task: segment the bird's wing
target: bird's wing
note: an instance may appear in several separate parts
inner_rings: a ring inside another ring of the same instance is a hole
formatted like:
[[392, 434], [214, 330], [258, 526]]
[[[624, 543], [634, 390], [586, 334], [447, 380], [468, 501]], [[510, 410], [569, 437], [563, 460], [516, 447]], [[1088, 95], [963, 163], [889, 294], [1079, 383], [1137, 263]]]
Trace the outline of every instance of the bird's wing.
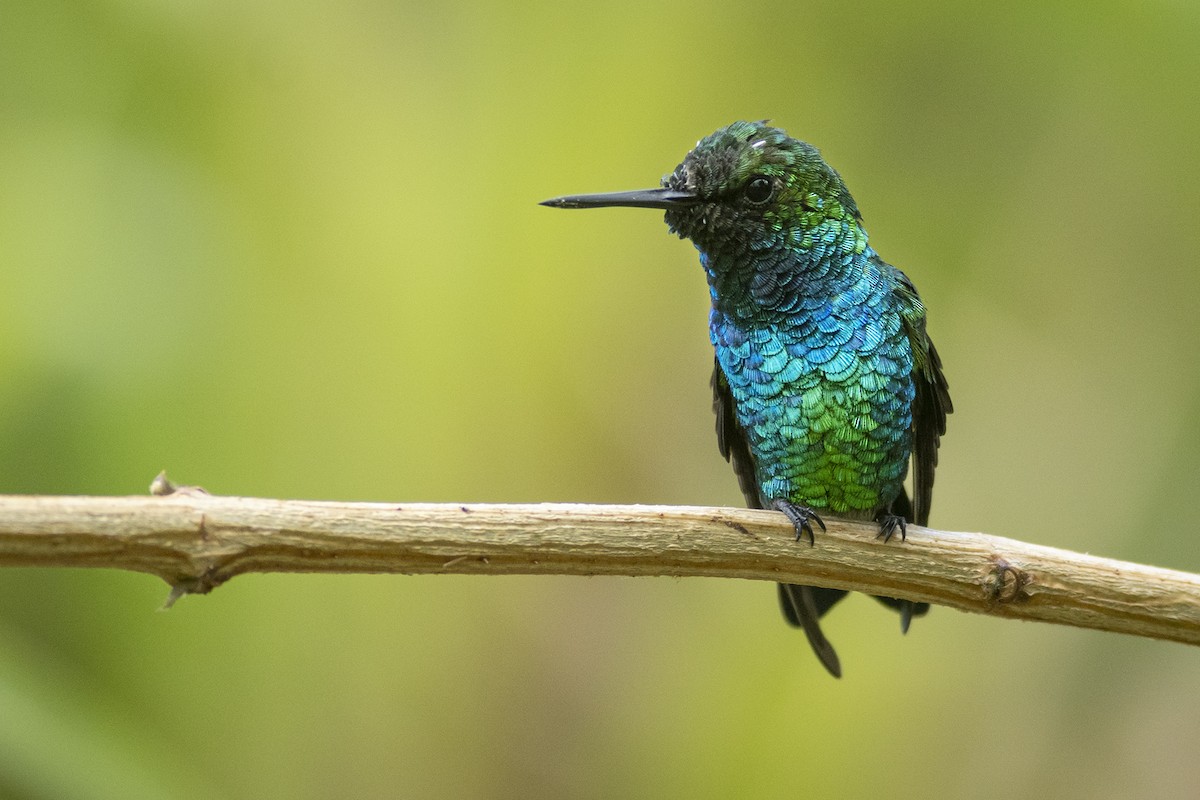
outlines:
[[714, 370], [711, 381], [713, 392], [713, 409], [716, 416], [716, 430], [719, 450], [722, 456], [730, 462], [738, 478], [740, 488], [749, 508], [763, 508], [753, 461], [745, 435], [736, 418], [734, 400], [719, 362], [714, 359]]
[[928, 526], [935, 469], [937, 465], [940, 437], [945, 433], [947, 416], [953, 410], [939, 355], [926, 331], [926, 311], [912, 282], [901, 272], [892, 268], [897, 278], [895, 293], [900, 305], [902, 319], [912, 349], [915, 390], [911, 430], [912, 438], [913, 478], [912, 519], [917, 525]]

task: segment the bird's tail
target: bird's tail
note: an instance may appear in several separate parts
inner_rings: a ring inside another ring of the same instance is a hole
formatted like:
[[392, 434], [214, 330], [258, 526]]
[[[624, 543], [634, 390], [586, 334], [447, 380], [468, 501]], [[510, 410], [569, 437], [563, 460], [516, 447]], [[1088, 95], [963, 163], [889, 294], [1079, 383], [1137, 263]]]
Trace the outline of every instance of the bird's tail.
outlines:
[[803, 629], [812, 648], [820, 661], [834, 677], [841, 677], [840, 662], [835, 650], [823, 634], [820, 627], [819, 620], [829, 609], [848, 593], [843, 590], [779, 583], [778, 587], [780, 606], [786, 620], [792, 625]]
[[[780, 606], [786, 620], [793, 626], [803, 629], [811, 646], [819, 660], [834, 677], [841, 677], [840, 662], [835, 650], [823, 634], [819, 621], [823, 615], [848, 593], [844, 590], [780, 583], [778, 587]], [[875, 597], [878, 601], [900, 613], [902, 633], [906, 633], [912, 618], [922, 616], [929, 611], [929, 604], [887, 597]]]
[[925, 615], [930, 610], [930, 604], [888, 597], [876, 596], [875, 599], [900, 613], [902, 633], [907, 633], [912, 618]]

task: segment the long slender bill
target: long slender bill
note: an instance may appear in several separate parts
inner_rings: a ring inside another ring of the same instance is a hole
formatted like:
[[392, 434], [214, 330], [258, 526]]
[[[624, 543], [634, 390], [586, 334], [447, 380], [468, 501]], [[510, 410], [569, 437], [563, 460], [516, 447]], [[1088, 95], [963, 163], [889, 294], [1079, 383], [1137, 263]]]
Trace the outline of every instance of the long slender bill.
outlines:
[[542, 201], [541, 205], [558, 208], [636, 207], [647, 208], [669, 209], [692, 204], [700, 201], [697, 196], [689, 192], [663, 188], [606, 193], [564, 196]]

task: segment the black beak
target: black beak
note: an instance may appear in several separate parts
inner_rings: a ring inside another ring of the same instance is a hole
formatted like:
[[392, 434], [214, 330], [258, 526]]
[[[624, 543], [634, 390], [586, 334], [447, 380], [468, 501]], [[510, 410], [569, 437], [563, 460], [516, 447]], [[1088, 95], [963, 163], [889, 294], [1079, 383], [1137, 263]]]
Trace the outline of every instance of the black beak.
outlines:
[[541, 205], [558, 208], [636, 207], [643, 208], [670, 209], [698, 203], [701, 199], [691, 192], [663, 188], [596, 194], [565, 196], [542, 201]]

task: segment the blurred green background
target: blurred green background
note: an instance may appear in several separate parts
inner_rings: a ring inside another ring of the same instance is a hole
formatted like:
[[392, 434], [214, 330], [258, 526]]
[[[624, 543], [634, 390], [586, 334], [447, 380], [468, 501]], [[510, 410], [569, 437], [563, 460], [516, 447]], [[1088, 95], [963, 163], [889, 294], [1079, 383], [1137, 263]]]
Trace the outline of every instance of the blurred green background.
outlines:
[[[620, 210], [571, 215], [535, 205], [553, 194], [654, 186], [700, 137], [737, 118], [767, 118], [821, 147], [855, 192], [877, 249], [919, 284], [956, 399], [935, 493], [933, 523], [1200, 572], [1192, 503], [1200, 492], [1200, 223], [1200, 3], [731, 3], [77, 2], [0, 0], [0, 493], [140, 494], [158, 470], [222, 494], [343, 500], [741, 503], [732, 472], [717, 455], [710, 406], [706, 288], [692, 247], [669, 236], [657, 213]], [[827, 620], [847, 673], [833, 682], [778, 614], [769, 584], [712, 580], [251, 575], [159, 614], [166, 586], [137, 574], [27, 569], [0, 573], [0, 798], [657, 797], [1180, 797], [1200, 783], [1200, 655], [1183, 646], [936, 610], [901, 639], [894, 616], [855, 596]]]

